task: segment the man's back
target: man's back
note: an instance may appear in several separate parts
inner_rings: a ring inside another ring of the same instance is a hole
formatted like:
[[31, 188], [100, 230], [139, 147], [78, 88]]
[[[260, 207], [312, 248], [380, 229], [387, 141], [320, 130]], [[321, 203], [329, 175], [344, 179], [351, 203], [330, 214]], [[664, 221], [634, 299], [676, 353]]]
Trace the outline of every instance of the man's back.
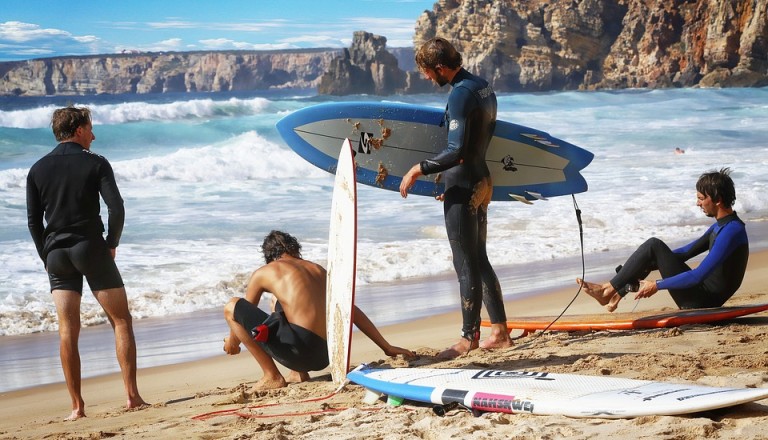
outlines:
[[326, 334], [325, 298], [326, 272], [323, 267], [315, 263], [285, 255], [284, 256], [258, 269], [254, 275], [258, 277], [258, 282], [264, 290], [273, 294], [280, 303], [287, 318], [288, 322], [298, 325], [324, 338]]

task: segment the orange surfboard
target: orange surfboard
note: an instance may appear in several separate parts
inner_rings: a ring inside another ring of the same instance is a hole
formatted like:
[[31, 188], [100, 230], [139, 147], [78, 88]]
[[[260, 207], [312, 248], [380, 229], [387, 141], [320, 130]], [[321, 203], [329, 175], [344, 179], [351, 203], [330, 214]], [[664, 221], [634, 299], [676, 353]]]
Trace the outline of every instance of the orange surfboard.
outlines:
[[[762, 304], [734, 306], [713, 308], [689, 309], [658, 313], [650, 312], [644, 312], [589, 315], [579, 315], [565, 316], [553, 323], [554, 317], [524, 317], [507, 321], [508, 330], [523, 330], [525, 334], [532, 331], [542, 330], [553, 324], [547, 330], [558, 331], [583, 331], [646, 329], [674, 327], [689, 324], [701, 324], [722, 321], [757, 313], [768, 310], [768, 303]], [[485, 320], [480, 324], [486, 327], [490, 326], [490, 322]]]

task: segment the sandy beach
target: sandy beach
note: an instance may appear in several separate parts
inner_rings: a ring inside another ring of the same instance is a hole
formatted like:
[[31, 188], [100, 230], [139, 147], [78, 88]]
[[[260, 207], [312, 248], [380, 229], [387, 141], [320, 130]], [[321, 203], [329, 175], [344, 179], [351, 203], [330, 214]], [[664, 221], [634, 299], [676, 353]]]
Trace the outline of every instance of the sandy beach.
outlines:
[[[242, 355], [221, 357], [139, 370], [139, 385], [144, 399], [153, 404], [145, 409], [125, 411], [122, 384], [117, 373], [84, 380], [83, 388], [88, 417], [74, 422], [63, 422], [71, 407], [64, 383], [47, 385], [0, 394], [0, 439], [186, 438], [191, 439], [299, 438], [380, 439], [518, 438], [523, 439], [561, 438], [746, 439], [768, 438], [768, 400], [684, 416], [651, 416], [616, 420], [521, 414], [486, 413], [478, 418], [460, 409], [438, 418], [429, 405], [408, 403], [395, 408], [382, 401], [372, 404], [363, 403], [364, 389], [351, 383], [336, 394], [327, 371], [313, 373], [311, 381], [278, 390], [252, 393], [249, 388], [261, 376], [255, 361], [244, 351]], [[720, 386], [768, 388], [768, 312], [714, 325], [690, 325], [672, 329], [537, 333], [517, 339], [515, 348], [498, 351], [476, 350], [453, 361], [437, 361], [436, 353], [456, 340], [460, 319], [458, 311], [382, 328], [382, 333], [394, 344], [410, 348], [420, 355], [414, 361], [386, 357], [358, 331], [353, 337], [352, 362], [415, 367], [448, 368], [457, 367], [541, 371], [609, 376]], [[575, 284], [506, 303], [509, 317], [558, 315], [576, 292]], [[768, 252], [752, 253], [742, 289], [725, 305], [768, 303]], [[639, 303], [635, 311], [671, 311], [676, 307], [665, 291]], [[582, 292], [566, 314], [601, 314], [601, 307]], [[629, 313], [636, 304], [627, 298], [616, 313]]]

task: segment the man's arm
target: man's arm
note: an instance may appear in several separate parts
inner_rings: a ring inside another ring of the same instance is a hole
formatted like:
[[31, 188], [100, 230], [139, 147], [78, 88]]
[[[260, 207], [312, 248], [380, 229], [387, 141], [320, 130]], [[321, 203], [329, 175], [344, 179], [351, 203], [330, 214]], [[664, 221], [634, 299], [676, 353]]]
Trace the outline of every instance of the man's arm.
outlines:
[[744, 243], [746, 235], [741, 233], [743, 230], [743, 226], [736, 222], [731, 222], [722, 229], [716, 239], [712, 248], [707, 255], [695, 269], [690, 270], [669, 278], [662, 279], [656, 283], [658, 289], [684, 289], [699, 284], [714, 271], [716, 267], [721, 266], [729, 256], [733, 253], [736, 248]]
[[428, 175], [444, 171], [460, 164], [464, 156], [464, 149], [466, 145], [467, 132], [471, 128], [467, 126], [468, 124], [468, 117], [473, 109], [477, 107], [477, 102], [472, 92], [465, 87], [457, 87], [450, 93], [448, 104], [448, 113], [450, 117], [448, 124], [448, 145], [443, 151], [433, 158], [422, 161], [419, 165], [422, 175]]
[[44, 233], [43, 218], [44, 212], [39, 194], [31, 172], [27, 175], [26, 196], [28, 223], [28, 228], [40, 258], [43, 259], [42, 253], [43, 247], [43, 237]]
[[409, 350], [399, 347], [391, 345], [381, 334], [366, 314], [356, 306], [354, 306], [353, 315], [353, 323], [388, 356], [394, 356], [401, 354], [408, 358], [417, 357], [414, 353]]
[[108, 162], [105, 159], [100, 168], [101, 175], [99, 191], [108, 209], [108, 226], [106, 242], [110, 249], [115, 249], [119, 244], [123, 229], [125, 216], [124, 203], [116, 183], [113, 170]]

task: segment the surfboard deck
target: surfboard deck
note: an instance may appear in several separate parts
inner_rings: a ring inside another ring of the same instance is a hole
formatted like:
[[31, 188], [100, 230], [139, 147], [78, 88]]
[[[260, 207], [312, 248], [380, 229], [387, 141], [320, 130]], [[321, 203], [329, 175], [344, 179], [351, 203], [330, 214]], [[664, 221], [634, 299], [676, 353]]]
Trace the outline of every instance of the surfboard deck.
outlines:
[[[321, 104], [300, 109], [281, 119], [277, 124], [278, 131], [288, 146], [310, 163], [331, 173], [336, 169], [338, 146], [345, 137], [351, 139], [356, 152], [357, 182], [398, 192], [403, 175], [415, 164], [436, 155], [447, 147], [447, 129], [442, 125], [444, 110], [430, 107], [388, 102], [339, 102]], [[539, 130], [503, 121], [498, 121], [486, 158], [494, 184], [493, 201], [527, 201], [583, 192], [587, 190], [587, 183], [579, 172], [593, 160], [592, 153]], [[411, 189], [412, 194], [436, 196], [444, 191], [438, 175], [420, 177]]]
[[[722, 321], [758, 313], [768, 310], [768, 303], [762, 304], [679, 310], [658, 313], [650, 312], [623, 313], [592, 315], [579, 315], [565, 316], [550, 326], [548, 330], [555, 331], [585, 331], [646, 329], [675, 327], [690, 324], [704, 324]], [[527, 332], [546, 329], [556, 317], [551, 317], [525, 317], [507, 321], [508, 330], [522, 330]], [[480, 324], [486, 327], [490, 326], [490, 321], [484, 320]]]
[[354, 301], [356, 272], [357, 216], [357, 201], [355, 175], [355, 167], [350, 141], [345, 139], [338, 153], [338, 164], [334, 185], [329, 231], [326, 296], [327, 341], [331, 375], [334, 383], [339, 386], [345, 382], [350, 365], [350, 357], [352, 330], [352, 317]]
[[424, 403], [445, 404], [457, 403], [478, 411], [605, 418], [628, 418], [641, 416], [685, 414], [726, 407], [768, 398], [768, 388], [727, 388], [610, 377], [523, 371], [460, 369], [401, 368], [379, 369], [362, 365], [347, 375], [351, 381], [376, 392]]

